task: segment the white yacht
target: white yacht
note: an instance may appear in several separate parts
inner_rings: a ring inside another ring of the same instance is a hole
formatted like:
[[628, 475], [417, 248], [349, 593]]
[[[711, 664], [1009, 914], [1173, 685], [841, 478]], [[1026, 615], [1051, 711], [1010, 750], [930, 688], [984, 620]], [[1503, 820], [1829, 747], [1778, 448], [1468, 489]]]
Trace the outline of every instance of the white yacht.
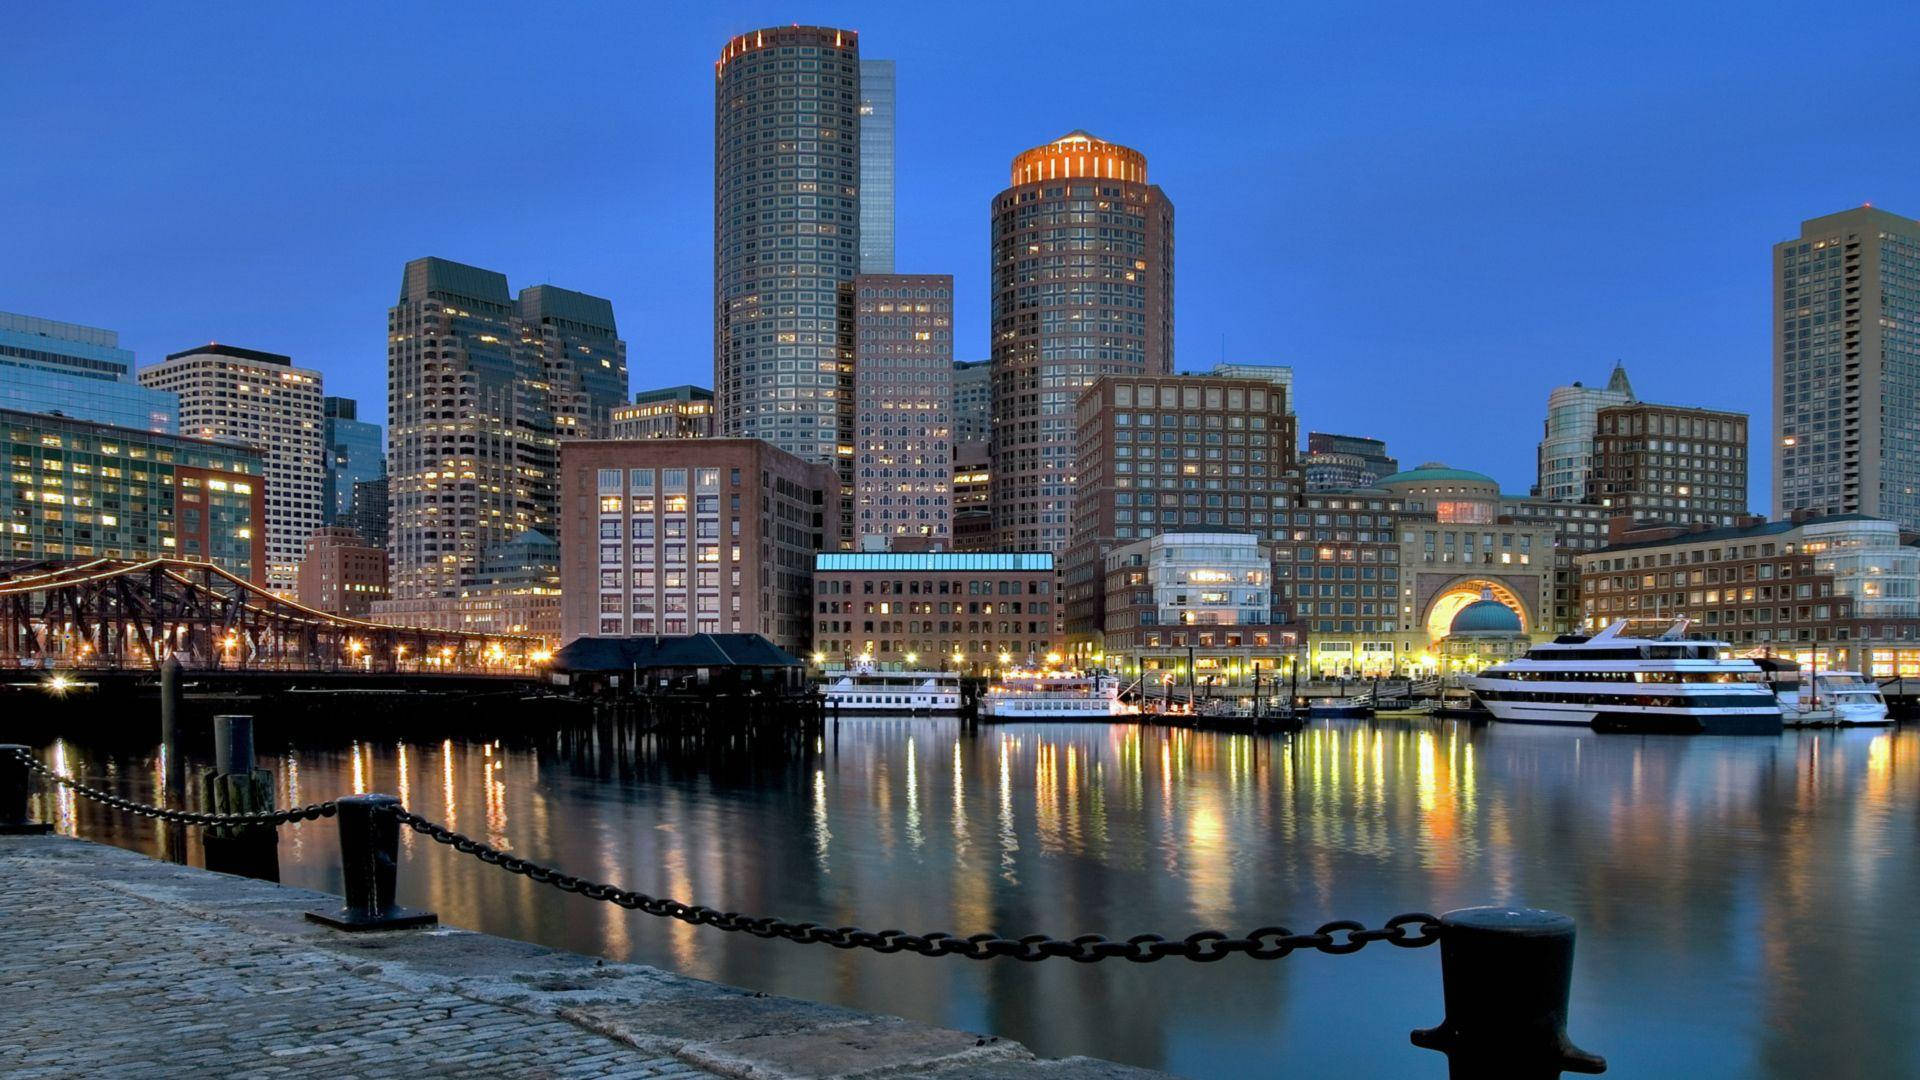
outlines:
[[1876, 682], [1859, 672], [1839, 670], [1825, 670], [1812, 673], [1810, 689], [1806, 681], [1783, 672], [1775, 675], [1772, 682], [1783, 709], [1785, 723], [1797, 726], [1826, 724], [1849, 725], [1880, 725], [1891, 723], [1885, 698]]
[[984, 718], [1006, 721], [1030, 721], [1112, 719], [1138, 715], [1139, 708], [1120, 701], [1121, 685], [1117, 677], [1101, 671], [1010, 671], [988, 688], [981, 701], [981, 713]]
[[1497, 721], [1588, 726], [1604, 731], [1741, 734], [1778, 734], [1782, 729], [1782, 706], [1754, 660], [1734, 657], [1724, 642], [1681, 640], [1687, 623], [1683, 619], [1659, 638], [1626, 637], [1624, 619], [1589, 637], [1564, 635], [1549, 643], [1534, 644], [1523, 657], [1499, 663], [1465, 680], [1467, 687]]
[[868, 664], [861, 664], [853, 668], [823, 671], [820, 689], [829, 714], [837, 706], [844, 712], [893, 714], [910, 713], [958, 713], [961, 703], [960, 674], [952, 671], [881, 671]]

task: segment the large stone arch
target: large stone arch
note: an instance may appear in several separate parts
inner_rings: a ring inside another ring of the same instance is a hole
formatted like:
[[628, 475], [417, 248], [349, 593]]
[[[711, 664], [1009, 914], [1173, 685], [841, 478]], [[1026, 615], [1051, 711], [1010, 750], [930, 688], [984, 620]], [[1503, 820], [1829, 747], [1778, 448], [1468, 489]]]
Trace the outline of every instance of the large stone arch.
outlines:
[[[1539, 621], [1526, 595], [1511, 584], [1493, 576], [1463, 575], [1452, 579], [1434, 589], [1422, 606], [1422, 624], [1428, 632], [1430, 640], [1437, 641], [1447, 636], [1454, 616], [1468, 604], [1480, 599], [1483, 591], [1490, 591], [1493, 597], [1517, 613], [1523, 632], [1531, 633]], [[1526, 583], [1531, 584], [1535, 580], [1529, 577]]]

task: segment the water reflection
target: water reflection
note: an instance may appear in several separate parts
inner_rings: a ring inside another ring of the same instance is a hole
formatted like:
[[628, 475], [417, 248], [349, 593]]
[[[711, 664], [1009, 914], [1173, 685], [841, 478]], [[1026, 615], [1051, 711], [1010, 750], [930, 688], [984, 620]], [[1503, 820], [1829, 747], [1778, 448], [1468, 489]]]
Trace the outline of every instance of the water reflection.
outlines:
[[[1106, 725], [993, 728], [977, 734], [940, 722], [847, 721], [806, 761], [693, 760], [658, 754], [630, 731], [589, 727], [521, 743], [452, 739], [274, 747], [263, 758], [285, 806], [348, 790], [393, 790], [421, 813], [577, 873], [727, 909], [873, 928], [1124, 936], [1355, 917], [1375, 922], [1399, 911], [1507, 901], [1565, 910], [1581, 922], [1574, 1033], [1623, 1075], [1798, 1076], [1833, 1070], [1887, 1076], [1920, 1074], [1920, 1041], [1911, 1029], [1920, 929], [1905, 913], [1920, 889], [1920, 731], [1805, 733], [1774, 739], [1645, 739], [1526, 729], [1346, 722], [1273, 739]], [[1050, 1054], [1088, 1053], [1198, 1076], [1439, 1076], [1439, 1061], [1396, 1034], [1442, 1015], [1434, 950], [1200, 965], [980, 964], [846, 953], [728, 935], [556, 894], [406, 832], [401, 899], [466, 926], [764, 989], [1001, 1033]], [[153, 751], [58, 741], [42, 750], [56, 770], [148, 799], [163, 772]], [[172, 848], [150, 825], [59, 792], [41, 807], [61, 830], [165, 855]], [[338, 892], [333, 824], [320, 821], [282, 831], [283, 880]], [[184, 857], [200, 862], [198, 831], [185, 831]], [[1358, 1042], [1325, 1032], [1387, 1032]]]

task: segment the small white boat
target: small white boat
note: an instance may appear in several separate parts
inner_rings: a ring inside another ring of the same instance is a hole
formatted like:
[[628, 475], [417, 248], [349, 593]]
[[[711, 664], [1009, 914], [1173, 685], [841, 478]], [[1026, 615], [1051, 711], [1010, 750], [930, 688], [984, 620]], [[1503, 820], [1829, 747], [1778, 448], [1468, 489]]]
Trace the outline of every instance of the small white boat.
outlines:
[[958, 713], [961, 701], [959, 672], [946, 671], [880, 671], [867, 663], [853, 668], [823, 671], [820, 689], [829, 713], [837, 707], [843, 712], [892, 714], [933, 713]]
[[1793, 661], [1762, 657], [1755, 660], [1765, 673], [1765, 680], [1779, 700], [1785, 725], [1795, 727], [1838, 725], [1882, 725], [1891, 723], [1888, 707], [1879, 685], [1862, 673], [1843, 670], [1817, 670], [1806, 674]]
[[981, 714], [985, 718], [1007, 721], [1028, 721], [1110, 719], [1139, 715], [1139, 708], [1120, 701], [1121, 681], [1111, 674], [1098, 670], [1083, 673], [1075, 671], [1010, 671], [987, 690], [981, 700]]

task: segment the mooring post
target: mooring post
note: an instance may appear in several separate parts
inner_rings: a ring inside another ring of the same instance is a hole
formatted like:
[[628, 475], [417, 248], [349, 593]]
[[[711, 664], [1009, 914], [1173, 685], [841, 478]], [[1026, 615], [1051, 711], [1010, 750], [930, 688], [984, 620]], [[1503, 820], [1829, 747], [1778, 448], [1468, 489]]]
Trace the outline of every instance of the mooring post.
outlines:
[[388, 930], [436, 924], [436, 914], [402, 907], [394, 903], [397, 869], [399, 822], [394, 812], [402, 807], [398, 799], [387, 794], [344, 796], [337, 801], [345, 906], [335, 911], [312, 911], [305, 916], [310, 920], [346, 931]]
[[30, 753], [28, 746], [14, 744], [0, 744], [0, 835], [33, 835], [49, 833], [52, 828], [51, 824], [32, 821], [28, 813], [31, 773], [27, 765], [18, 755]]
[[1606, 1071], [1605, 1059], [1574, 1047], [1566, 1033], [1575, 935], [1574, 919], [1546, 910], [1481, 907], [1451, 911], [1441, 916], [1441, 957], [1445, 1018], [1439, 1026], [1411, 1032], [1413, 1045], [1446, 1053], [1453, 1080], [1498, 1076], [1522, 1080], [1552, 1080], [1565, 1072], [1596, 1074]]
[[176, 654], [170, 650], [160, 669], [160, 714], [162, 755], [164, 764], [162, 781], [168, 805], [179, 805], [184, 799], [184, 767], [178, 734], [181, 664]]
[[[213, 812], [223, 814], [265, 814], [274, 810], [272, 772], [256, 768], [252, 715], [221, 715], [214, 717], [215, 767], [202, 782], [203, 804]], [[207, 869], [278, 882], [277, 829], [269, 825], [211, 826], [203, 835]]]

